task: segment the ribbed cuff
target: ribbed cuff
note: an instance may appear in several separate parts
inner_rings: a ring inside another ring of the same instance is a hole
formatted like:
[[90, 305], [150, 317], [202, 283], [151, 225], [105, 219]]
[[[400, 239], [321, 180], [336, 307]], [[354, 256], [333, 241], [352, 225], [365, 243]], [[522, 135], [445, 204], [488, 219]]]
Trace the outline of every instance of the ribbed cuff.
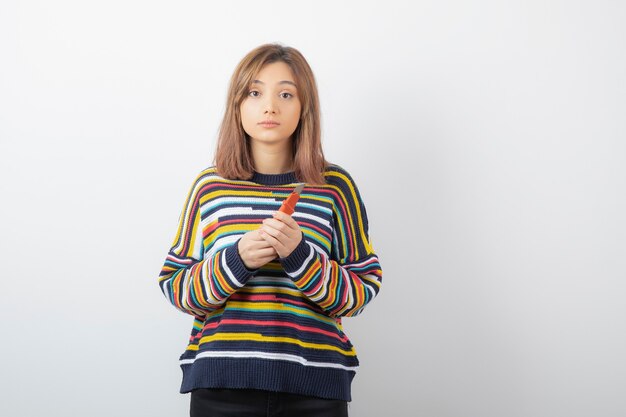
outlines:
[[304, 234], [302, 234], [302, 238], [300, 242], [292, 252], [288, 256], [283, 258], [279, 258], [279, 260], [284, 269], [287, 273], [291, 273], [296, 271], [301, 268], [303, 264], [309, 255], [312, 249], [307, 243], [305, 239]]
[[238, 244], [241, 239], [238, 239], [232, 246], [227, 248], [225, 256], [226, 263], [234, 275], [242, 284], [246, 282], [250, 277], [252, 275], [258, 271], [258, 269], [248, 269], [244, 263], [239, 253]]

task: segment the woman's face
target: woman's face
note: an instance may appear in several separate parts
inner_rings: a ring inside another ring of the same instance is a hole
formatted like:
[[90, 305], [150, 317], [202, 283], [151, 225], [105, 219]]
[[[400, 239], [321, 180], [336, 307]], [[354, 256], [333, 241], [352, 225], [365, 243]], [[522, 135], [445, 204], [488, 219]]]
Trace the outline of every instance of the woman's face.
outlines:
[[240, 109], [242, 124], [245, 131], [253, 140], [268, 144], [279, 144], [289, 141], [299, 122], [301, 111], [301, 106], [295, 81], [289, 66], [283, 62], [275, 62], [266, 65], [261, 69], [249, 87], [247, 96], [241, 104]]

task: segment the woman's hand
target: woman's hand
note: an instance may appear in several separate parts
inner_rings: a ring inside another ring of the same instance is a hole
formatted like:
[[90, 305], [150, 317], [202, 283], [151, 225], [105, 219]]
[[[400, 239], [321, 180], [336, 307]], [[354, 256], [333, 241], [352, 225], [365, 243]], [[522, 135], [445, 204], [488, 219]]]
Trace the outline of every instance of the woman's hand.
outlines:
[[260, 228], [246, 233], [243, 235], [238, 244], [238, 250], [244, 264], [249, 269], [257, 269], [271, 261], [277, 257], [277, 252], [260, 234]]
[[279, 257], [284, 258], [288, 256], [298, 245], [302, 239], [302, 232], [298, 224], [291, 216], [277, 210], [271, 218], [265, 219], [260, 229], [260, 236], [269, 244], [274, 248]]

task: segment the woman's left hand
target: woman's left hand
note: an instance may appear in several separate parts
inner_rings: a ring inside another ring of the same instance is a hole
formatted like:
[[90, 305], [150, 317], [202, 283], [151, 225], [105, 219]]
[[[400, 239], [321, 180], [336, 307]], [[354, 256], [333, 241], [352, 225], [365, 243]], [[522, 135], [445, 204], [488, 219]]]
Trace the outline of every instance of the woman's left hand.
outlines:
[[297, 222], [291, 216], [277, 210], [271, 218], [265, 219], [260, 229], [260, 234], [276, 251], [280, 258], [286, 258], [296, 248], [302, 239], [302, 232]]

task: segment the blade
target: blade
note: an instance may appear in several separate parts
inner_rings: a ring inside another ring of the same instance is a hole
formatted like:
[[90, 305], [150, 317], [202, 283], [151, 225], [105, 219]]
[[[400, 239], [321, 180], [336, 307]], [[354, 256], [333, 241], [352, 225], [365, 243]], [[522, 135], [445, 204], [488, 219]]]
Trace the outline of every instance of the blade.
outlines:
[[293, 192], [293, 193], [300, 194], [302, 191], [305, 185], [305, 183], [301, 183], [297, 185]]

